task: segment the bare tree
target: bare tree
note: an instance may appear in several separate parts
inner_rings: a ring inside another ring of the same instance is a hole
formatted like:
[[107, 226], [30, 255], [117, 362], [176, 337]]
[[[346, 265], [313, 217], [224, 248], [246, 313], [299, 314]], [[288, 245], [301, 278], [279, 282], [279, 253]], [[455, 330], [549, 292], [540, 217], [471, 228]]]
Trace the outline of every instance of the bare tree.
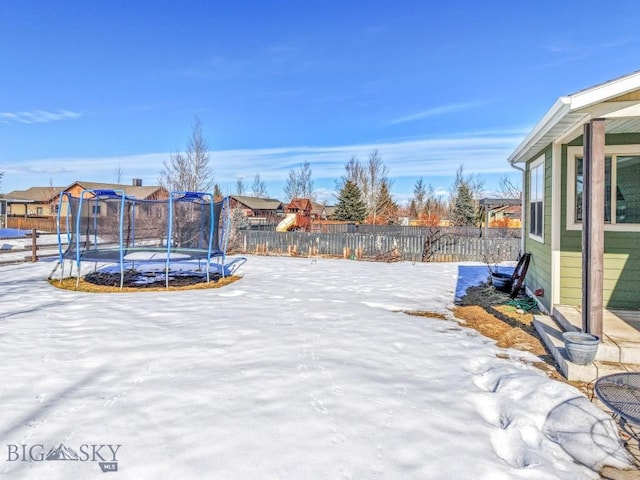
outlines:
[[116, 184], [122, 184], [124, 173], [123, 168], [122, 170], [120, 161], [118, 161], [118, 165], [114, 171], [114, 179]]
[[345, 165], [345, 174], [340, 179], [336, 181], [336, 185], [335, 194], [336, 198], [340, 198], [341, 193], [344, 189], [347, 183], [350, 182], [357, 186], [364, 201], [364, 193], [362, 189], [365, 183], [366, 177], [363, 167], [357, 156], [353, 155]]
[[187, 148], [184, 153], [178, 152], [171, 155], [169, 161], [165, 160], [158, 180], [160, 184], [171, 191], [209, 192], [213, 184], [213, 175], [210, 164], [208, 144], [203, 135], [200, 119], [196, 116], [192, 126], [192, 132], [187, 143]]
[[311, 179], [312, 171], [309, 162], [305, 161], [298, 169], [294, 169], [289, 171], [288, 177], [284, 188], [285, 194], [289, 199], [298, 198], [307, 198], [314, 199], [315, 197], [313, 190], [313, 182]]
[[[185, 153], [179, 152], [171, 155], [169, 160], [165, 160], [158, 179], [161, 186], [170, 191], [187, 192], [210, 192], [213, 185], [213, 175], [210, 164], [208, 144], [203, 135], [200, 119], [196, 116], [192, 125], [192, 131], [187, 143], [187, 147]], [[174, 206], [176, 213], [173, 218], [181, 218], [182, 222], [174, 224], [174, 238], [167, 240], [173, 242], [178, 246], [189, 246], [193, 240], [195, 231], [197, 231], [198, 215], [198, 207], [192, 203], [180, 203]]]
[[345, 173], [343, 184], [347, 181], [351, 181], [355, 184], [359, 186], [363, 185], [366, 181], [366, 175], [365, 170], [358, 158], [354, 154], [352, 156], [345, 166], [346, 174]]
[[377, 150], [373, 150], [369, 155], [366, 165], [363, 165], [356, 156], [352, 156], [349, 161], [345, 164], [345, 174], [337, 184], [337, 191], [340, 191], [346, 182], [350, 181], [356, 184], [361, 192], [367, 208], [367, 220], [375, 224], [376, 220], [378, 203], [380, 196], [380, 192], [382, 185], [386, 184], [387, 188], [391, 188], [392, 182], [388, 177], [388, 167], [384, 165], [382, 158]]
[[57, 213], [56, 207], [59, 203], [58, 195], [60, 194], [60, 190], [54, 186], [53, 179], [49, 177], [49, 189], [48, 193], [44, 194], [42, 199], [50, 201], [48, 207], [49, 211], [52, 215]]
[[464, 174], [464, 166], [462, 163], [457, 169], [454, 182], [451, 188], [452, 195], [456, 193], [464, 182], [469, 189], [474, 199], [479, 199], [483, 193], [485, 181], [480, 175], [475, 173], [469, 174]]
[[510, 178], [505, 175], [500, 180], [500, 189], [499, 191], [502, 198], [517, 199], [521, 198], [521, 189], [518, 185], [514, 184]]
[[243, 177], [242, 176], [238, 176], [236, 180], [236, 195], [244, 195], [246, 190]]
[[367, 192], [365, 195], [365, 200], [367, 204], [367, 209], [373, 224], [376, 224], [376, 217], [378, 213], [378, 205], [381, 190], [384, 184], [389, 189], [393, 183], [388, 178], [388, 167], [384, 165], [383, 161], [377, 150], [374, 150], [370, 153], [366, 167], [366, 178]]
[[428, 225], [438, 225], [443, 218], [446, 217], [447, 211], [447, 206], [445, 201], [437, 196], [434, 187], [429, 183], [426, 188], [426, 198], [421, 217], [421, 223]]
[[252, 194], [254, 197], [263, 198], [267, 197], [268, 195], [266, 187], [265, 182], [260, 179], [260, 174], [255, 174], [254, 181], [252, 185]]

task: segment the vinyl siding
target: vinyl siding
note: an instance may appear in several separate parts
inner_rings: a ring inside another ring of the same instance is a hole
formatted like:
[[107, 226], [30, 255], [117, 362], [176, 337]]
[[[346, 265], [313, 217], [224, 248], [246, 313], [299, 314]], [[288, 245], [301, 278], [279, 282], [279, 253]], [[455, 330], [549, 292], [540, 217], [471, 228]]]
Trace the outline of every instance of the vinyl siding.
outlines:
[[[640, 232], [620, 232], [606, 231], [605, 236], [603, 295], [605, 308], [634, 309], [640, 308], [640, 240]], [[582, 231], [566, 230], [567, 220], [566, 208], [567, 202], [567, 182], [573, 180], [567, 178], [567, 148], [563, 145], [562, 154], [562, 168], [563, 176], [562, 187], [561, 232], [560, 287], [560, 303], [568, 305], [580, 305], [582, 301]], [[640, 144], [640, 134], [606, 135], [606, 145], [617, 145]], [[582, 146], [582, 136], [568, 145], [575, 146]]]
[[[550, 311], [551, 277], [551, 206], [552, 186], [551, 177], [552, 171], [551, 146], [544, 150], [545, 162], [544, 186], [545, 190], [544, 205], [544, 229], [543, 233], [544, 243], [529, 237], [530, 225], [529, 205], [530, 193], [530, 167], [532, 162], [527, 162], [524, 187], [525, 193], [525, 214], [526, 218], [525, 231], [525, 250], [531, 253], [531, 259], [526, 278], [526, 286], [533, 291], [540, 288], [544, 289], [544, 295], [538, 298]], [[537, 156], [534, 161], [541, 157]]]

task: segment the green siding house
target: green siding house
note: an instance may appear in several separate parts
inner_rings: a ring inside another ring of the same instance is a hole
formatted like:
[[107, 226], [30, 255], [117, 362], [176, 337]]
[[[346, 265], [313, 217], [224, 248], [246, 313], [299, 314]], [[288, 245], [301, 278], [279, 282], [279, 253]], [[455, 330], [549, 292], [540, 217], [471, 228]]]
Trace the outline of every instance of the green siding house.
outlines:
[[598, 334], [598, 317], [603, 309], [640, 310], [640, 71], [560, 98], [511, 155], [508, 159], [512, 166], [523, 171], [523, 229], [524, 247], [532, 256], [526, 280], [527, 288], [532, 292], [537, 291], [540, 305], [551, 314], [557, 305], [581, 306], [585, 330]]

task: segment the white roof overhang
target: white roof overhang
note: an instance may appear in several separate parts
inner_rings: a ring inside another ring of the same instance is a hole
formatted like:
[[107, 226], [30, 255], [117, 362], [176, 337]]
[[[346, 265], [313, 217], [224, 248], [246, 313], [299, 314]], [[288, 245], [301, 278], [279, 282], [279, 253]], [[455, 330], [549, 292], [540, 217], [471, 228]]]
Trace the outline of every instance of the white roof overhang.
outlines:
[[539, 155], [541, 151], [554, 142], [566, 143], [578, 137], [582, 132], [583, 124], [594, 118], [606, 118], [606, 133], [619, 133], [640, 132], [640, 100], [627, 100], [618, 98], [627, 94], [640, 90], [640, 72], [636, 72], [630, 75], [582, 91], [572, 95], [560, 97], [552, 107], [509, 157], [508, 161], [512, 164], [517, 163], [523, 163]]

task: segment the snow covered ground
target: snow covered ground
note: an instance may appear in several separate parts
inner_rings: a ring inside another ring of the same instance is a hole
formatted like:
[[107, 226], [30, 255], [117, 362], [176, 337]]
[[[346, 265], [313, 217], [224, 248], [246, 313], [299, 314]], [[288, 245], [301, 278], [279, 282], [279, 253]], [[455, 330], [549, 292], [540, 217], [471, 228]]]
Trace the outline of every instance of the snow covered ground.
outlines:
[[[4, 264], [22, 262], [27, 258], [31, 257], [32, 237], [7, 238], [6, 236], [0, 239], [0, 266]], [[46, 234], [42, 233], [38, 238], [38, 254], [42, 257], [49, 257], [53, 255], [57, 255], [59, 251], [58, 244], [58, 239], [56, 234]], [[8, 229], [4, 230], [5, 235], [13, 233], [17, 235], [18, 230]], [[0, 229], [1, 234], [3, 229]]]
[[497, 349], [494, 342], [452, 321], [405, 315], [401, 310], [420, 310], [448, 314], [456, 293], [486, 277], [485, 266], [452, 264], [373, 263], [338, 260], [251, 256], [240, 272], [245, 278], [221, 289], [117, 294], [78, 293], [54, 289], [45, 280], [54, 265], [50, 261], [0, 267], [0, 478], [105, 478], [101, 469], [118, 469], [107, 478], [136, 479], [181, 478], [240, 479], [566, 479], [599, 478], [594, 470], [606, 464], [623, 467], [629, 460], [611, 419], [571, 386], [548, 379], [542, 372], [522, 361], [530, 358], [521, 352]]

